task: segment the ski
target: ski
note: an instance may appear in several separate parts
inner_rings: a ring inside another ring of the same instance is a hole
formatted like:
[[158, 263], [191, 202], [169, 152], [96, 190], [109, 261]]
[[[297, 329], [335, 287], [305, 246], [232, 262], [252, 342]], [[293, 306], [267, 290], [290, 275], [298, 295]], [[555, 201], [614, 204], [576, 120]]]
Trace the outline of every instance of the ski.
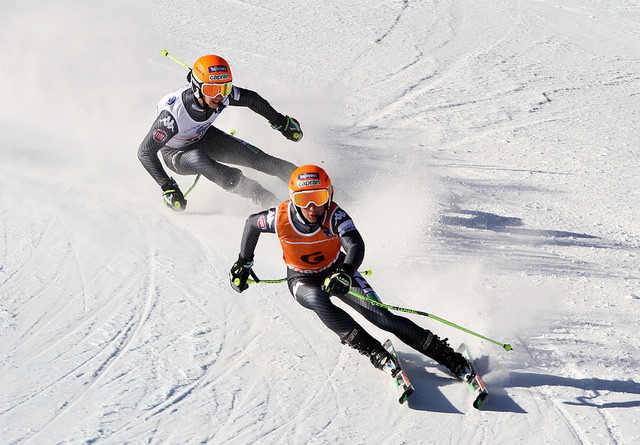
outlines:
[[458, 349], [458, 352], [462, 354], [467, 360], [472, 372], [472, 376], [464, 382], [468, 385], [474, 396], [473, 407], [479, 409], [488, 395], [488, 391], [485, 386], [474, 364], [469, 351], [466, 345], [463, 342]]
[[[399, 396], [398, 400], [400, 404], [404, 403], [414, 391], [414, 387], [409, 380], [406, 374], [402, 368], [402, 364], [390, 339], [387, 339], [383, 346], [393, 357], [397, 371], [392, 376], [395, 382]], [[391, 370], [384, 370], [388, 373], [391, 374]]]

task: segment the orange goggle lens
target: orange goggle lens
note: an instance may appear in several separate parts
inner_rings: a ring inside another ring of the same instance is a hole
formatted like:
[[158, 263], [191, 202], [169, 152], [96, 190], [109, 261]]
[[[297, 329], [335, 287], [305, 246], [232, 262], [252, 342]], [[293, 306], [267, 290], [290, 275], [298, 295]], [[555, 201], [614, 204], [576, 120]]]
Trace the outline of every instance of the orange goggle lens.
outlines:
[[228, 96], [231, 92], [232, 88], [232, 82], [222, 84], [210, 84], [206, 83], [202, 85], [202, 91], [203, 95], [213, 98], [221, 94], [224, 97]]
[[305, 208], [309, 206], [312, 203], [317, 206], [323, 206], [329, 201], [330, 195], [329, 191], [326, 189], [317, 189], [319, 190], [302, 191], [293, 193], [292, 196], [294, 204], [300, 207]]

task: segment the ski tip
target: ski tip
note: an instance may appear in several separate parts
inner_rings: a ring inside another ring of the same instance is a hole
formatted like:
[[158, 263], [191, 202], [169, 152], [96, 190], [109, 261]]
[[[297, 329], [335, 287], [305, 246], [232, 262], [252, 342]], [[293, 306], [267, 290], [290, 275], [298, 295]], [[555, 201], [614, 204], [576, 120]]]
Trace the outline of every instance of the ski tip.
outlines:
[[489, 393], [483, 392], [474, 400], [473, 405], [474, 408], [479, 409], [485, 400], [488, 394]]
[[410, 395], [414, 392], [414, 388], [409, 388], [408, 390], [403, 393], [399, 399], [399, 403], [402, 404], [407, 401]]

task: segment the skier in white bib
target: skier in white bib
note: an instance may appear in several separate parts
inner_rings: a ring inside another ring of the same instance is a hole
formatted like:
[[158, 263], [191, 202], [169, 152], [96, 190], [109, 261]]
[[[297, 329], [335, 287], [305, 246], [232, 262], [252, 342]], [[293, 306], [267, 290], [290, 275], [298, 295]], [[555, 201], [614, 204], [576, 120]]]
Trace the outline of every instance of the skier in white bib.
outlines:
[[277, 204], [279, 200], [268, 190], [255, 181], [243, 175], [242, 170], [223, 164], [227, 163], [251, 168], [279, 178], [286, 184], [297, 165], [268, 154], [256, 147], [217, 128], [212, 125], [221, 112], [230, 106], [247, 107], [267, 119], [273, 128], [279, 131], [288, 139], [295, 142], [301, 141], [303, 134], [299, 122], [295, 119], [277, 112], [269, 103], [256, 92], [232, 84], [232, 74], [227, 60], [215, 55], [207, 55], [197, 59], [187, 77], [188, 84], [163, 97], [157, 105], [157, 117], [138, 150], [138, 158], [144, 167], [162, 189], [165, 203], [174, 210], [181, 211], [185, 210], [187, 202], [176, 181], [167, 174], [158, 156], [159, 151], [166, 166], [172, 171], [181, 175], [195, 175], [200, 174], [228, 191], [250, 199], [260, 205], [269, 206]]

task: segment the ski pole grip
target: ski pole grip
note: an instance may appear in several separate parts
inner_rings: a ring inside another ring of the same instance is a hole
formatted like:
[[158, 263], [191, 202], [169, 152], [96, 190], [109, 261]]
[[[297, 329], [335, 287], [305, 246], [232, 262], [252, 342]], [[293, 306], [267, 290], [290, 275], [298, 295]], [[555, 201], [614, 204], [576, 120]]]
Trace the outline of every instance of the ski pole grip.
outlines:
[[184, 67], [188, 69], [192, 69], [189, 66], [177, 59], [171, 55], [170, 55], [166, 49], [163, 49], [161, 52], [162, 55], [168, 57]]

